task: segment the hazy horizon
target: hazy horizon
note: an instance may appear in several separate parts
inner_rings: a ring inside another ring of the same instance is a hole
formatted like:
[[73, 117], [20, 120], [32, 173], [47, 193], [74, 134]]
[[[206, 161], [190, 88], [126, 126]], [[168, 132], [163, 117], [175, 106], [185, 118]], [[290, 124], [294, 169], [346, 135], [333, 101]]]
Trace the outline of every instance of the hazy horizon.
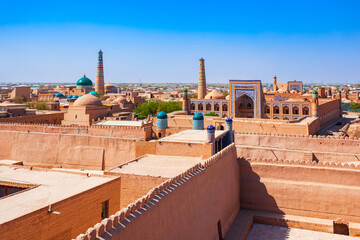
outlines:
[[272, 77], [276, 74], [280, 83], [296, 79], [305, 83], [330, 84], [360, 84], [360, 22], [357, 12], [360, 2], [350, 1], [341, 4], [336, 1], [303, 1], [299, 3], [284, 1], [248, 3], [250, 2], [225, 1], [221, 4], [214, 2], [203, 3], [184, 1], [180, 3], [154, 2], [119, 3], [111, 1], [104, 3], [90, 1], [73, 3], [69, 1], [55, 3], [36, 1], [29, 3], [25, 2], [16, 4], [9, 2], [3, 4], [5, 11], [0, 17], [0, 45], [1, 49], [0, 72], [0, 82], [62, 82], [75, 83], [85, 73], [94, 83], [97, 63], [97, 53], [101, 47], [104, 54], [104, 64], [105, 82], [120, 83], [196, 83], [198, 76], [198, 59], [204, 57], [207, 82], [227, 84], [229, 79], [259, 79], [266, 83], [272, 83]]

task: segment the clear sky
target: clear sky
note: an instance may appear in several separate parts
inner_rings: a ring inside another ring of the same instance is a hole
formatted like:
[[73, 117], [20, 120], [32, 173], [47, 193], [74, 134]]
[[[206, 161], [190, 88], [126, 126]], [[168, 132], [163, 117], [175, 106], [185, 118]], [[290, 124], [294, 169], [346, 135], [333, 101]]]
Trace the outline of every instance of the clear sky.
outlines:
[[204, 57], [208, 83], [227, 83], [229, 79], [259, 79], [266, 83], [272, 82], [272, 76], [276, 74], [280, 83], [296, 79], [306, 82], [327, 83], [360, 83], [360, 0], [348, 1], [309, 1], [305, 0], [269, 1], [92, 1], [26, 1], [0, 0], [0, 82], [76, 82], [84, 73], [95, 82], [98, 49], [102, 49], [104, 53], [105, 82], [119, 83], [124, 82], [140, 82], [144, 83], [159, 82], [175, 83], [179, 82], [196, 83], [198, 74], [198, 58]]

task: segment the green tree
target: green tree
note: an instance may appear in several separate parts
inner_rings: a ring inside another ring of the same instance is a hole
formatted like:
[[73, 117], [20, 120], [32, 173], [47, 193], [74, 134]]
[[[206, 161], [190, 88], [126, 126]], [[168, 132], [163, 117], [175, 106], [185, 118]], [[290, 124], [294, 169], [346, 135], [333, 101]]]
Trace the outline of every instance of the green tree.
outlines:
[[2, 89], [1, 92], [1, 94], [7, 94], [11, 92], [11, 90], [9, 89]]
[[15, 96], [14, 102], [17, 103], [24, 103], [25, 99], [23, 96], [17, 96], [16, 98]]
[[168, 101], [166, 102], [159, 100], [150, 100], [139, 105], [132, 111], [136, 114], [139, 119], [143, 119], [150, 115], [156, 115], [158, 112], [163, 111], [167, 113], [168, 113], [181, 110], [182, 108], [181, 102]]
[[204, 116], [216, 116], [216, 113], [214, 112], [211, 112], [204, 114]]
[[229, 95], [229, 93], [226, 89], [224, 92], [223, 90], [223, 94], [225, 97]]
[[359, 109], [360, 109], [360, 104], [358, 103], [350, 103], [350, 108], [355, 111]]

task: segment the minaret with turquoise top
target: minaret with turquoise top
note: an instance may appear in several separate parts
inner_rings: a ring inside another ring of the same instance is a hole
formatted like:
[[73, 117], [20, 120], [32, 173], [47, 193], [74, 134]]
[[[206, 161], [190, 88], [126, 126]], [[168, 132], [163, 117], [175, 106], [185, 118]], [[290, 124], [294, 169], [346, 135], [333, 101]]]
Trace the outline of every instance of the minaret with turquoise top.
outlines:
[[104, 92], [104, 79], [103, 62], [103, 53], [100, 48], [100, 51], [98, 53], [98, 62], [96, 75], [95, 86], [95, 91], [100, 92]]

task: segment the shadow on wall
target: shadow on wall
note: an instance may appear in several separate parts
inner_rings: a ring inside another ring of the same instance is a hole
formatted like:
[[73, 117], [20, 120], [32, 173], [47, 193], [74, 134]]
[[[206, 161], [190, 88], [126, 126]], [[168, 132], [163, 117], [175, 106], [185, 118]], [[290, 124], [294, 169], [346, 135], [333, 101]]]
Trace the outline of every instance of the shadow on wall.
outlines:
[[[265, 212], [266, 217], [254, 216], [253, 222], [262, 224], [275, 226], [288, 227], [287, 221], [280, 216], [286, 215], [278, 206], [274, 198], [268, 191], [265, 185], [261, 181], [260, 176], [255, 172], [253, 170], [249, 162], [242, 158], [239, 158], [240, 172], [240, 189], [241, 209], [245, 209]], [[251, 234], [247, 240], [264, 239], [275, 239], [279, 240], [288, 239], [289, 235], [289, 229], [285, 228], [281, 231], [277, 231], [277, 236], [267, 236], [268, 232], [266, 228], [262, 228], [260, 232], [254, 233], [250, 231]], [[259, 238], [254, 238], [254, 236], [262, 236]], [[273, 214], [274, 218], [271, 218]]]

